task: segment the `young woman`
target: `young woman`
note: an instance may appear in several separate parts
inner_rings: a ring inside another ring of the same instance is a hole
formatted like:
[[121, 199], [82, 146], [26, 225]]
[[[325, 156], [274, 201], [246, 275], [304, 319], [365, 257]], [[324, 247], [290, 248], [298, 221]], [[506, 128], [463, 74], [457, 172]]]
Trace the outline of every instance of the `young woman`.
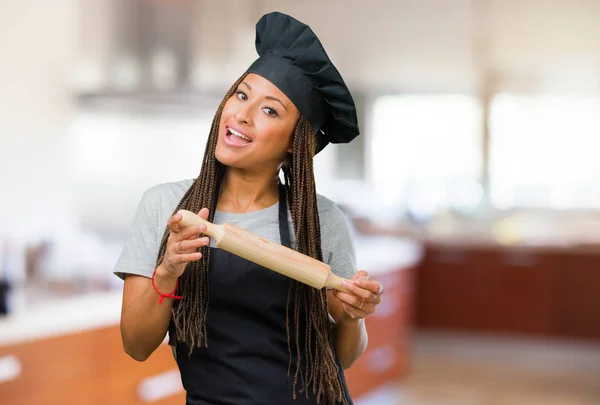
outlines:
[[[355, 107], [349, 91], [311, 28], [280, 12], [264, 15], [256, 25], [258, 58], [227, 93], [214, 118], [199, 178], [155, 186], [144, 193], [136, 214], [131, 235], [114, 270], [124, 281], [121, 332], [125, 351], [136, 360], [145, 361], [168, 334], [181, 375], [188, 405], [319, 404], [351, 404], [343, 373], [360, 356], [368, 343], [364, 318], [374, 312], [384, 288], [365, 272], [355, 270], [354, 248], [344, 215], [333, 202], [315, 192], [312, 158], [330, 142], [348, 142], [359, 135]], [[217, 248], [203, 234], [205, 227], [180, 228], [181, 216], [174, 213], [183, 207], [216, 224], [228, 222], [328, 263], [336, 274], [349, 279], [348, 293], [314, 289]]]

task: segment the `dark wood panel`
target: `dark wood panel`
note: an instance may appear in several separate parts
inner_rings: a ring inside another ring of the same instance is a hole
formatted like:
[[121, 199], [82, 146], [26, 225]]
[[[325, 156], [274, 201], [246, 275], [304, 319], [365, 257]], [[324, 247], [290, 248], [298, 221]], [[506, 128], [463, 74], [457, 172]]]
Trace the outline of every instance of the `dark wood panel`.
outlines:
[[421, 328], [446, 330], [503, 333], [590, 339], [600, 340], [600, 251], [576, 249], [531, 248], [460, 244], [450, 245], [429, 244], [425, 250], [425, 257], [416, 273], [417, 295], [415, 299], [417, 316], [416, 323]]
[[555, 333], [560, 336], [569, 336], [579, 338], [589, 338], [600, 339], [600, 255], [584, 254], [586, 255], [570, 255], [562, 257], [564, 265], [561, 272], [557, 276], [554, 291], [554, 317], [553, 321]]
[[484, 330], [492, 332], [503, 332], [534, 335], [547, 335], [551, 333], [552, 321], [552, 290], [555, 274], [560, 265], [555, 255], [529, 251], [507, 249], [503, 251], [491, 251], [485, 255], [487, 264], [492, 270], [490, 274], [491, 289], [486, 308], [486, 319], [482, 326]]
[[492, 291], [490, 279], [491, 269], [481, 252], [451, 247], [433, 247], [427, 249], [424, 261], [419, 269], [417, 280], [417, 313], [419, 325], [426, 327], [457, 329], [479, 329], [485, 322], [486, 306]]

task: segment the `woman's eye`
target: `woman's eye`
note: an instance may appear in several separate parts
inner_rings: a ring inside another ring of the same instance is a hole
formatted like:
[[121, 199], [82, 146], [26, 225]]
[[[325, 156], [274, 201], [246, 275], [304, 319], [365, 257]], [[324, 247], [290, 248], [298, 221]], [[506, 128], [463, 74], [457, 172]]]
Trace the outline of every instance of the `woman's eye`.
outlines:
[[267, 115], [275, 117], [279, 114], [277, 112], [275, 109], [269, 107], [265, 107], [263, 110]]
[[243, 101], [245, 101], [247, 98], [246, 94], [241, 91], [237, 91], [236, 94], [237, 98]]

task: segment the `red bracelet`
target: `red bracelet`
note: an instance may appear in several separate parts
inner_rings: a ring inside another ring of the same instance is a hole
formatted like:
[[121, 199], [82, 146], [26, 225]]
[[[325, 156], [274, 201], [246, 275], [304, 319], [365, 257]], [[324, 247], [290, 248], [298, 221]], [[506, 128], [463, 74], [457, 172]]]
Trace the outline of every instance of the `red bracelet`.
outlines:
[[155, 280], [156, 269], [155, 269], [152, 276], [152, 285], [155, 291], [161, 296], [159, 299], [159, 304], [162, 304], [164, 300], [166, 297], [174, 299], [183, 299], [183, 296], [178, 296], [174, 295], [176, 292], [178, 288], [178, 279], [176, 280], [176, 284], [175, 288], [172, 293], [168, 294], [164, 294], [159, 291], [155, 285], [154, 278]]

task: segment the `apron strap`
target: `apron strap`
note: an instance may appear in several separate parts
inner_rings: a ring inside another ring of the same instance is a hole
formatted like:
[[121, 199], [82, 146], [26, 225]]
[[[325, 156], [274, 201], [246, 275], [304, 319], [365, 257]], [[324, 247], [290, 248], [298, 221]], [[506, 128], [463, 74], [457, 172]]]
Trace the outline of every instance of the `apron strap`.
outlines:
[[290, 232], [288, 220], [287, 199], [287, 194], [285, 185], [280, 183], [279, 188], [280, 197], [279, 206], [279, 218], [278, 216], [280, 238], [281, 240], [281, 244], [289, 248], [292, 248], [291, 243]]

